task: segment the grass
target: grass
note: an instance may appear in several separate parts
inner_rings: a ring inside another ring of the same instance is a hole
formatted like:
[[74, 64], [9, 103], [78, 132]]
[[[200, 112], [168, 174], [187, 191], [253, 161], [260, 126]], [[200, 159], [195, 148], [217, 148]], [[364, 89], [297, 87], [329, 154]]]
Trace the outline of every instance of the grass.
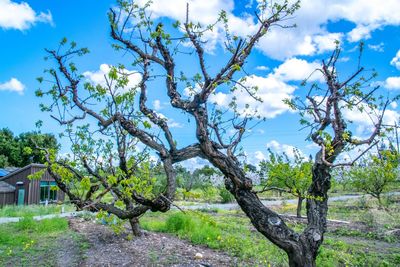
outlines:
[[[248, 263], [251, 263], [251, 266], [262, 265], [273, 262], [280, 262], [285, 263], [286, 255], [281, 251], [271, 244], [270, 244], [260, 237], [254, 240], [254, 234], [243, 224], [239, 222], [247, 219], [243, 218], [236, 218], [234, 222], [230, 223], [219, 221], [204, 213], [198, 212], [190, 212], [187, 214], [176, 212], [172, 212], [168, 215], [159, 213], [155, 214], [150, 214], [141, 219], [141, 224], [144, 229], [175, 234], [179, 237], [190, 241], [194, 244], [202, 244], [214, 249], [224, 250]], [[260, 252], [273, 251], [268, 258], [260, 257]]]
[[[200, 244], [205, 245], [211, 248], [225, 251], [241, 260], [241, 266], [288, 266], [287, 257], [285, 253], [267, 240], [264, 236], [254, 230], [249, 221], [240, 211], [226, 211], [218, 212], [213, 218], [208, 214], [200, 212], [190, 212], [184, 213], [172, 212], [165, 214], [158, 213], [145, 215], [141, 220], [142, 227], [147, 230], [175, 234], [180, 238], [188, 240], [195, 244]], [[349, 242], [343, 238], [347, 234], [338, 232], [328, 234], [317, 258], [317, 266], [398, 266], [400, 263], [400, 248], [381, 241], [383, 244], [387, 244], [387, 248], [383, 250], [377, 248], [376, 252], [369, 245], [368, 239], [372, 239], [376, 236], [369, 236], [366, 240], [362, 239]], [[290, 226], [299, 231], [305, 226], [301, 224], [291, 224]]]
[[34, 265], [39, 266], [55, 266], [56, 264], [55, 259], [57, 258], [58, 238], [69, 235], [79, 245], [79, 249], [83, 251], [86, 243], [81, 236], [76, 233], [69, 230], [67, 220], [63, 218], [46, 219], [41, 221], [35, 221], [30, 217], [25, 217], [17, 223], [0, 224], [0, 266], [30, 266]]
[[61, 205], [51, 204], [46, 206], [44, 205], [37, 205], [19, 206], [11, 205], [0, 208], [0, 217], [29, 217], [33, 216], [53, 214], [57, 214], [61, 213], [62, 207], [64, 207], [64, 212], [74, 211], [75, 209], [73, 205]]

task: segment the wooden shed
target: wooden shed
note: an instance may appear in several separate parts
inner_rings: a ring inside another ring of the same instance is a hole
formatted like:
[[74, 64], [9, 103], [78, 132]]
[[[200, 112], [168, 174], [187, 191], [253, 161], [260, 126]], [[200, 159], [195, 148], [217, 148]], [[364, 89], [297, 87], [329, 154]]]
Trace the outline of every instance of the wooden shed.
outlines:
[[42, 164], [30, 164], [1, 178], [0, 177], [0, 181], [12, 186], [15, 189], [14, 194], [14, 200], [12, 204], [24, 205], [35, 204], [58, 202], [64, 200], [64, 193], [60, 190], [58, 188], [54, 179], [50, 175], [46, 170], [40, 179], [30, 180], [28, 176], [42, 170], [46, 168], [46, 166]]
[[15, 187], [3, 181], [0, 181], [0, 207], [2, 207], [5, 205], [10, 205], [14, 204], [15, 198]]

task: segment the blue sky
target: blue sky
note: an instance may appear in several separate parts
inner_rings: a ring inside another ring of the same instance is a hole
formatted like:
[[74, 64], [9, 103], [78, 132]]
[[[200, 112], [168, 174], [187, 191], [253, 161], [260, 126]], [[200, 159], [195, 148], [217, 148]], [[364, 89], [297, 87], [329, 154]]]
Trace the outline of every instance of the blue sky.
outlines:
[[[343, 76], [350, 75], [356, 64], [358, 54], [356, 50], [359, 41], [366, 42], [362, 62], [368, 69], [375, 68], [379, 74], [376, 82], [381, 84], [383, 95], [394, 95], [400, 91], [400, 19], [393, 10], [400, 10], [400, 0], [379, 1], [343, 0], [338, 1], [320, 0], [304, 0], [300, 9], [288, 23], [296, 23], [298, 27], [291, 29], [273, 28], [267, 36], [261, 40], [245, 67], [249, 75], [249, 83], [259, 86], [261, 97], [265, 98], [263, 103], [254, 103], [239, 93], [239, 106], [248, 103], [255, 108], [267, 118], [266, 122], [260, 123], [243, 142], [243, 146], [248, 156], [248, 160], [255, 163], [267, 155], [267, 147], [279, 152], [290, 152], [293, 146], [300, 148], [305, 155], [316, 150], [305, 138], [307, 131], [299, 132], [298, 115], [289, 111], [282, 103], [282, 98], [304, 94], [304, 88], [299, 87], [299, 82], [307, 76], [333, 49], [335, 40], [340, 40], [343, 50], [341, 68]], [[88, 0], [83, 1], [71, 0], [67, 1], [53, 0], [22, 1], [0, 0], [0, 127], [6, 127], [17, 133], [34, 130], [36, 120], [43, 120], [43, 132], [59, 133], [62, 129], [47, 113], [40, 112], [39, 107], [40, 100], [33, 95], [39, 85], [35, 78], [43, 75], [43, 70], [52, 66], [51, 62], [44, 61], [44, 48], [55, 48], [63, 36], [75, 41], [81, 46], [88, 47], [91, 52], [85, 59], [79, 61], [78, 68], [90, 80], [107, 70], [107, 64], [112, 65], [122, 62], [128, 63], [130, 58], [112, 50], [107, 17], [107, 11], [116, 2]], [[194, 0], [154, 0], [151, 9], [154, 17], [167, 22], [184, 19], [186, 2], [190, 3], [190, 16], [192, 20], [206, 24], [214, 21], [221, 8], [228, 12], [232, 32], [240, 36], [248, 35], [257, 27], [253, 10], [257, 4], [257, 0], [245, 1], [221, 0], [208, 1]], [[149, 103], [168, 118], [177, 139], [184, 145], [193, 142], [193, 127], [188, 127], [188, 117], [169, 108], [165, 103], [169, 100], [161, 94], [150, 95]], [[205, 37], [208, 41], [207, 47], [209, 67], [212, 71], [222, 65], [224, 57], [221, 47], [221, 36], [216, 33]], [[347, 114], [357, 124], [353, 129], [359, 135], [367, 134], [371, 124], [358, 114]], [[392, 103], [385, 118], [388, 124], [398, 120], [398, 112], [397, 103]], [[230, 95], [225, 91], [221, 90], [212, 98], [222, 107], [226, 106]], [[181, 69], [190, 70], [193, 66], [193, 61], [177, 58]], [[68, 152], [68, 145], [63, 141], [62, 152]], [[319, 77], [313, 76], [312, 80], [319, 81]]]

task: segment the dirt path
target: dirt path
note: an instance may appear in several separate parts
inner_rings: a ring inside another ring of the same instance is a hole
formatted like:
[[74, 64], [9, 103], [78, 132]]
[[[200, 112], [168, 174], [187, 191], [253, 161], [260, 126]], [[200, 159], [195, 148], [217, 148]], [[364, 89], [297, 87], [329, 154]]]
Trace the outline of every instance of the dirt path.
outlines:
[[[238, 260], [222, 252], [215, 251], [202, 246], [196, 246], [172, 236], [166, 234], [154, 233], [147, 233], [142, 237], [129, 240], [123, 236], [117, 236], [108, 227], [78, 218], [70, 219], [70, 227], [75, 231], [83, 235], [89, 241], [89, 247], [78, 266], [177, 266], [181, 267], [204, 266], [238, 266]], [[75, 266], [70, 262], [65, 261], [64, 263], [59, 262], [59, 266]], [[69, 252], [66, 258], [76, 259], [77, 255], [73, 255]], [[196, 252], [202, 254], [202, 259], [195, 259]], [[77, 253], [72, 251], [72, 254]]]

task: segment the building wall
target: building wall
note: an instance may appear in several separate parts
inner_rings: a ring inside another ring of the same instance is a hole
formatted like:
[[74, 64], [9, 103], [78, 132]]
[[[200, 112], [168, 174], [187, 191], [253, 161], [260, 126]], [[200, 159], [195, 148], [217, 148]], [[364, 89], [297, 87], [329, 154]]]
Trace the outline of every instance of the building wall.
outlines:
[[[45, 168], [42, 166], [33, 164], [30, 167], [23, 170], [12, 175], [4, 181], [13, 186], [15, 186], [16, 189], [14, 197], [14, 203], [17, 204], [18, 202], [18, 191], [21, 187], [25, 189], [25, 194], [24, 203], [25, 205], [34, 204], [40, 204], [40, 181], [54, 181], [54, 180], [47, 171], [45, 172], [40, 180], [37, 179], [33, 180], [28, 179], [28, 176], [37, 172]], [[61, 190], [57, 190], [57, 201], [64, 201], [64, 194]], [[16, 185], [18, 181], [23, 183], [23, 185]]]
[[[40, 182], [43, 181], [55, 181], [47, 171], [45, 171], [45, 172], [40, 180], [34, 179], [36, 180], [31, 180], [29, 191], [29, 195], [28, 204], [39, 204], [40, 202]], [[64, 194], [65, 193], [58, 189], [57, 194], [57, 201], [64, 201]], [[33, 174], [43, 169], [43, 167], [37, 166], [32, 166], [31, 170], [31, 174]]]
[[7, 193], [1, 192], [0, 195], [0, 207], [3, 207], [5, 205], [11, 205], [15, 204], [15, 193], [13, 192], [5, 192]]
[[[16, 188], [14, 199], [14, 204], [18, 203], [18, 190], [22, 188], [25, 189], [25, 193], [24, 204], [28, 204], [29, 189], [30, 181], [27, 177], [31, 174], [31, 172], [30, 168], [27, 168], [13, 175], [12, 175], [4, 181], [13, 186]], [[23, 185], [16, 185], [18, 181], [23, 183]]]

